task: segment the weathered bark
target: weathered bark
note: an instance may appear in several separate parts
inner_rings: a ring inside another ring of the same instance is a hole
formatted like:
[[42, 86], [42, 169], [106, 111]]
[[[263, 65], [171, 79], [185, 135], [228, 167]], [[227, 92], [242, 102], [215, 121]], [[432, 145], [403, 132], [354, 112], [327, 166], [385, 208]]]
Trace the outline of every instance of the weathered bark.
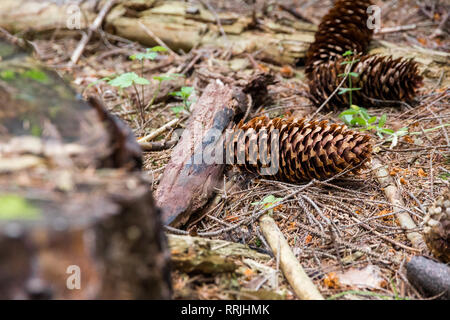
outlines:
[[222, 179], [221, 175], [225, 165], [223, 152], [224, 148], [222, 136], [226, 128], [232, 125], [235, 115], [244, 112], [248, 107], [247, 93], [256, 97], [251, 101], [261, 101], [267, 92], [266, 86], [272, 82], [273, 78], [267, 74], [258, 76], [243, 86], [232, 85], [214, 82], [207, 86], [199, 100], [195, 103], [194, 110], [182, 135], [179, 142], [174, 149], [161, 179], [155, 195], [158, 206], [163, 210], [163, 223], [175, 226], [179, 226], [187, 222], [192, 213], [202, 207], [209, 199], [218, 182]]
[[[16, 48], [0, 40], [0, 292], [0, 298], [81, 298], [85, 299], [98, 298], [170, 298], [170, 275], [168, 267], [168, 253], [159, 213], [152, 198], [150, 185], [138, 170], [141, 164], [141, 151], [129, 128], [105, 110], [99, 100], [91, 99], [92, 106], [76, 98], [75, 92], [54, 73], [47, 70]], [[78, 267], [80, 272], [81, 288], [72, 288], [77, 282], [74, 277]]]

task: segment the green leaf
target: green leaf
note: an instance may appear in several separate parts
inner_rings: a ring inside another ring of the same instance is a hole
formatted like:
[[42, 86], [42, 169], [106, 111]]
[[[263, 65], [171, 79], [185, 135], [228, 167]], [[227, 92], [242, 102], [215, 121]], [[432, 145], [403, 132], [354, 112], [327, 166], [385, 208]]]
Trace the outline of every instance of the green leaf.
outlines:
[[150, 83], [147, 79], [140, 77], [136, 79], [133, 81], [137, 84], [142, 85], [149, 85]]
[[163, 52], [168, 51], [167, 48], [160, 46], [157, 46], [153, 47], [150, 49], [146, 49], [151, 51], [154, 52]]
[[348, 88], [340, 88], [338, 94], [341, 95], [350, 91], [352, 91]]
[[178, 114], [182, 112], [184, 109], [184, 107], [182, 106], [174, 106], [176, 107], [172, 107], [171, 109], [178, 117]]
[[151, 60], [152, 60], [156, 59], [157, 55], [157, 53], [155, 52], [148, 52], [144, 53], [138, 53], [130, 56], [130, 59], [133, 60], [139, 60], [141, 61], [146, 59]]
[[350, 122], [351, 125], [353, 125], [357, 124], [361, 126], [365, 126], [364, 127], [368, 124], [366, 122], [363, 118], [359, 117], [355, 117], [357, 118], [353, 118]]
[[148, 85], [150, 83], [147, 79], [139, 77], [136, 73], [132, 72], [128, 72], [130, 73], [125, 73], [107, 82], [112, 86], [119, 87], [123, 89], [131, 86], [134, 84]]
[[359, 77], [359, 73], [353, 72], [352, 72], [347, 73], [352, 77]]
[[254, 202], [250, 204], [255, 205], [264, 205], [265, 208], [268, 208], [281, 201], [282, 199], [283, 198], [278, 198], [273, 195], [268, 195], [270, 196], [267, 196], [262, 200], [258, 202]]
[[342, 119], [347, 125], [351, 125], [350, 122], [352, 120], [353, 116], [351, 115], [344, 115], [342, 118]]
[[346, 110], [340, 113], [339, 116], [340, 118], [346, 115], [354, 115], [358, 113], [358, 110], [351, 109], [347, 109], [349, 110]]
[[182, 97], [182, 95], [181, 91], [176, 91], [174, 92], [170, 92], [169, 95], [174, 96]]
[[181, 89], [181, 93], [184, 98], [189, 98], [189, 97], [192, 93], [194, 90], [194, 88], [192, 87], [182, 87]]
[[1, 72], [0, 73], [0, 79], [7, 80], [11, 80], [15, 78], [15, 72], [12, 70], [5, 70]]
[[344, 57], [347, 56], [353, 55], [353, 52], [350, 50], [346, 51], [343, 55]]
[[394, 134], [394, 130], [385, 128], [381, 128], [377, 131], [390, 135]]
[[369, 123], [367, 124], [371, 124], [375, 122], [376, 122], [377, 118], [378, 117], [374, 116], [370, 118], [369, 118], [367, 122]]
[[176, 79], [178, 77], [184, 77], [184, 75], [175, 73], [171, 74], [163, 74], [158, 76], [154, 76], [153, 79], [154, 79], [161, 82], [166, 81], [168, 81]]
[[41, 213], [40, 209], [35, 207], [31, 204], [24, 198], [17, 195], [0, 195], [0, 220], [14, 220], [19, 219], [24, 220], [37, 219], [41, 217]]
[[90, 83], [87, 87], [88, 88], [89, 88], [98, 83], [102, 81], [109, 81], [112, 79], [109, 77], [105, 77], [100, 79], [99, 79]]
[[360, 113], [365, 120], [368, 121], [370, 119], [370, 115], [368, 113], [366, 109], [362, 108], [360, 108]]
[[31, 79], [41, 83], [46, 83], [48, 82], [48, 78], [45, 72], [42, 71], [37, 69], [32, 69], [25, 71], [22, 75], [23, 77]]
[[379, 128], [382, 128], [385, 124], [387, 120], [387, 115], [385, 114], [383, 114], [380, 119], [378, 125]]

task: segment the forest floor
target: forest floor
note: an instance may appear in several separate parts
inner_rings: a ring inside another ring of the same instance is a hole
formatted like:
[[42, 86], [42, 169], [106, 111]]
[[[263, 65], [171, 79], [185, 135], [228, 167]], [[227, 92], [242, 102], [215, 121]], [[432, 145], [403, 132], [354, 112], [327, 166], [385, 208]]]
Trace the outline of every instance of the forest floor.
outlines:
[[[291, 115], [308, 117], [317, 110], [305, 96], [304, 66], [280, 66], [259, 60], [256, 53], [234, 55], [232, 49], [196, 48], [187, 53], [158, 52], [157, 59], [144, 61], [142, 70], [140, 62], [128, 57], [146, 49], [140, 45], [123, 39], [104, 36], [89, 42], [77, 66], [67, 68], [67, 62], [80, 39], [61, 37], [35, 41], [39, 59], [70, 80], [83, 96], [95, 94], [102, 97], [111, 112], [118, 115], [132, 127], [137, 137], [142, 137], [174, 119], [179, 119], [177, 127], [182, 128], [190, 113], [179, 106], [184, 102], [169, 93], [178, 91], [183, 87], [193, 87], [194, 91], [188, 99], [193, 102], [198, 99], [208, 82], [213, 80], [245, 79], [257, 72], [273, 72], [277, 82], [269, 87], [269, 98], [266, 104], [250, 113], [250, 117], [265, 115], [270, 117]], [[399, 225], [388, 201], [372, 170], [367, 170], [356, 176], [346, 176], [330, 183], [318, 183], [310, 186], [287, 202], [274, 210], [274, 218], [305, 270], [326, 298], [341, 299], [420, 299], [424, 297], [407, 282], [404, 265], [417, 251], [410, 243]], [[376, 146], [376, 157], [389, 166], [389, 173], [393, 178], [409, 213], [421, 231], [426, 209], [450, 182], [449, 127], [450, 110], [449, 106], [450, 90], [442, 85], [449, 75], [443, 71], [438, 79], [426, 79], [414, 103], [369, 109], [369, 114], [379, 117], [387, 115], [386, 127], [396, 131], [404, 127], [408, 129], [408, 134], [401, 136], [396, 146], [372, 133]], [[225, 170], [223, 187], [217, 190], [218, 202], [200, 221], [192, 221], [185, 229], [198, 232], [218, 230], [238, 222], [252, 214], [259, 202], [269, 196], [280, 197], [301, 186], [263, 179], [230, 167]], [[249, 269], [244, 274], [188, 275], [178, 271], [174, 272], [175, 298], [208, 299], [228, 299], [253, 298], [245, 295], [245, 289], [259, 289], [269, 295], [259, 297], [294, 299], [295, 295], [282, 274], [275, 257], [264, 265], [275, 270], [272, 276]], [[426, 5], [435, 1], [398, 1], [382, 2], [382, 28], [416, 24], [415, 28], [374, 35], [374, 39], [445, 52], [450, 52], [450, 41], [443, 31], [448, 13], [442, 5]], [[246, 244], [263, 252], [271, 253], [257, 225], [242, 225], [215, 238]], [[151, 87], [144, 92], [129, 90], [121, 91], [99, 79], [132, 71], [140, 75], [143, 69], [142, 77], [151, 80]], [[171, 148], [159, 151], [145, 151], [144, 165], [155, 189], [171, 155]], [[282, 1], [299, 12], [316, 25], [331, 5], [331, 1]], [[210, 1], [216, 10], [253, 11], [252, 5], [242, 5], [243, 1]], [[155, 92], [158, 82], [153, 77], [174, 72], [185, 76], [163, 81], [159, 93]], [[341, 123], [338, 112], [321, 111], [315, 118]], [[156, 97], [143, 116], [137, 110], [138, 99], [136, 91], [144, 102]], [[174, 127], [157, 136], [153, 141], [174, 141]], [[275, 5], [272, 14], [289, 14]], [[329, 219], [336, 228], [331, 234], [325, 219]]]

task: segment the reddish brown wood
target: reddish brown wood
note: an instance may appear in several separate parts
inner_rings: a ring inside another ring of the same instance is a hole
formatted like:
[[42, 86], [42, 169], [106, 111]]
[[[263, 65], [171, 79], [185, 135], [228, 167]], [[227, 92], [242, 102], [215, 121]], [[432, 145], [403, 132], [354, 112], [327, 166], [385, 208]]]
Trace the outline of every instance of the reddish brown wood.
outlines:
[[156, 193], [157, 204], [163, 211], [163, 223], [177, 227], [187, 222], [191, 214], [206, 204], [218, 182], [222, 180], [222, 173], [226, 162], [208, 164], [204, 160], [204, 153], [200, 150], [210, 150], [219, 144], [218, 149], [222, 148], [223, 144], [222, 140], [210, 138], [212, 132], [224, 132], [226, 128], [232, 125], [236, 115], [241, 114], [247, 110], [249, 101], [247, 95], [253, 96], [252, 101], [262, 102], [267, 93], [267, 85], [273, 83], [273, 77], [267, 74], [256, 76], [242, 85], [232, 85], [213, 82], [209, 84], [196, 104], [187, 126], [179, 142], [173, 150], [171, 159], [167, 165]]

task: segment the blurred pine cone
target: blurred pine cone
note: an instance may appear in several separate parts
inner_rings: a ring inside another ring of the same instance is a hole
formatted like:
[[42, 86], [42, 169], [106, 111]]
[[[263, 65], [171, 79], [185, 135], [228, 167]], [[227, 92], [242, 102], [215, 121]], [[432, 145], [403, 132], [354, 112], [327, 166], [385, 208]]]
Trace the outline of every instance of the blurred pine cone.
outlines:
[[234, 131], [233, 137], [229, 137], [227, 148], [227, 162], [243, 166], [250, 171], [282, 181], [297, 182], [306, 181], [314, 179], [327, 179], [346, 169], [352, 169], [352, 173], [357, 173], [360, 168], [354, 168], [364, 161], [370, 159], [372, 147], [369, 140], [369, 136], [347, 129], [345, 125], [330, 124], [326, 121], [314, 121], [308, 122], [304, 119], [285, 119], [277, 118], [270, 120], [266, 117], [257, 117], [244, 124], [241, 122]]
[[342, 54], [349, 50], [358, 53], [363, 53], [366, 51], [373, 34], [373, 30], [367, 27], [368, 15], [366, 11], [371, 4], [371, 0], [338, 0], [330, 10], [323, 18], [315, 35], [315, 41], [311, 45], [306, 55], [306, 73], [311, 80], [311, 72], [320, 65], [336, 59], [342, 56]]
[[424, 237], [428, 247], [435, 257], [445, 263], [450, 262], [450, 189], [446, 189], [443, 195], [437, 199], [435, 203], [428, 209], [428, 213], [425, 219]]
[[[423, 77], [419, 75], [417, 64], [413, 61], [399, 58], [397, 59], [375, 55], [358, 55], [354, 57], [355, 61], [350, 71], [358, 73], [359, 77], [352, 77], [352, 87], [361, 89], [352, 92], [352, 103], [361, 106], [376, 105], [384, 101], [407, 101], [412, 100], [416, 93], [416, 91], [422, 84]], [[315, 68], [311, 73], [312, 78], [309, 82], [310, 94], [310, 98], [316, 106], [320, 106], [335, 90], [343, 80], [342, 74], [346, 73], [347, 64], [341, 64], [346, 60], [342, 57], [336, 61], [323, 64]], [[336, 93], [327, 104], [327, 107], [336, 108], [349, 106], [349, 93], [340, 94]], [[346, 80], [340, 88], [348, 88], [348, 81]]]

